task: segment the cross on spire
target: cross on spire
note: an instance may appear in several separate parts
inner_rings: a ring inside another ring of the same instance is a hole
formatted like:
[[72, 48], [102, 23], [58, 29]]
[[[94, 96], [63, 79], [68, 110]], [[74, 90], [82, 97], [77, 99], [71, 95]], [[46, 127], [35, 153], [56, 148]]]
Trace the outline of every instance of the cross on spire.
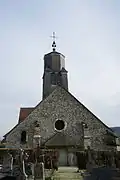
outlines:
[[54, 31], [52, 36], [49, 36], [53, 39], [52, 48], [53, 46], [53, 51], [55, 51], [56, 45], [55, 39], [57, 39], [56, 35], [55, 37], [55, 33]]
[[56, 38], [57, 38], [55, 34], [55, 33], [54, 31], [52, 36], [49, 37], [53, 38], [53, 40], [54, 42]]

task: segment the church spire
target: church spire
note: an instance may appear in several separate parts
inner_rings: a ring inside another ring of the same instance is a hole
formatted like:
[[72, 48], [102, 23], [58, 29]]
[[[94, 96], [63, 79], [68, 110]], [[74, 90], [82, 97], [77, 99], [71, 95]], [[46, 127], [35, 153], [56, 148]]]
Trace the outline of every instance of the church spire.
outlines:
[[55, 40], [56, 38], [55, 33], [54, 31], [52, 36], [50, 36], [53, 40], [52, 46], [53, 50], [53, 51], [49, 53], [44, 55], [44, 65], [43, 82], [43, 99], [45, 99], [55, 88], [55, 87], [59, 85], [67, 90], [68, 90], [68, 81], [67, 72], [65, 68], [65, 56], [62, 54], [56, 51], [56, 44]]
[[56, 49], [56, 44], [55, 40], [57, 37], [56, 38], [55, 33], [54, 31], [52, 36], [50, 36], [53, 40], [52, 47], [54, 52], [56, 50], [55, 47]]

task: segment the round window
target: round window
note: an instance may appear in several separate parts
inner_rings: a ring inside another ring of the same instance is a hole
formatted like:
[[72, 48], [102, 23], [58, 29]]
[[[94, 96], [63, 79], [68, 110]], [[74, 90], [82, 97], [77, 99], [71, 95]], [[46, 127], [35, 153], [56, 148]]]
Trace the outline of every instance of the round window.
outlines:
[[65, 122], [62, 120], [57, 120], [55, 123], [55, 129], [59, 131], [63, 130], [65, 127]]

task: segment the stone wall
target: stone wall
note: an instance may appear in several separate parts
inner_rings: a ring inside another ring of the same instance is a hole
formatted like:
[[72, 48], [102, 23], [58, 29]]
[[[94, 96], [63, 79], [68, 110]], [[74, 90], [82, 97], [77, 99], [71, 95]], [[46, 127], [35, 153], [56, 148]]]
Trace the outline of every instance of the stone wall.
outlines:
[[[108, 128], [107, 126], [106, 126], [95, 116], [84, 106], [80, 103], [69, 93], [65, 90], [60, 87], [57, 87], [46, 99], [39, 104], [37, 106], [28, 117], [15, 128], [7, 135], [6, 139], [9, 145], [19, 148], [22, 147], [22, 148], [26, 147], [30, 148], [33, 147], [33, 136], [34, 130], [33, 125], [35, 121], [38, 121], [40, 125], [40, 129], [42, 138], [42, 142], [44, 142], [49, 138], [56, 133], [54, 128], [54, 124], [57, 118], [58, 119], [63, 120], [67, 122], [67, 127], [64, 131], [65, 134], [69, 135], [71, 141], [75, 143], [72, 144], [75, 145], [83, 146], [83, 128], [81, 127], [81, 123], [83, 122], [87, 124], [90, 137], [91, 147], [92, 149], [97, 150], [109, 150], [114, 149], [110, 146], [106, 146], [103, 141], [103, 136]], [[21, 137], [21, 133], [24, 129], [27, 132], [28, 136], [28, 140], [27, 144], [23, 145], [20, 142]]]

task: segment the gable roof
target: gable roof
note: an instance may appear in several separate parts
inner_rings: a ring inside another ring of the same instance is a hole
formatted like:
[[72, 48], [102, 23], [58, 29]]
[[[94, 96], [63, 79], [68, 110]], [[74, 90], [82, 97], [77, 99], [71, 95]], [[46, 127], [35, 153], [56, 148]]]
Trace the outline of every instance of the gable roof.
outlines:
[[20, 123], [25, 120], [25, 119], [34, 109], [34, 107], [28, 107], [26, 108], [20, 108], [19, 119], [18, 123]]
[[119, 138], [120, 136], [120, 127], [111, 127], [111, 128], [115, 133]]
[[[72, 96], [75, 100], [76, 101], [81, 105], [84, 107], [82, 108], [84, 108], [89, 112], [101, 123], [114, 134], [114, 131], [109, 127], [105, 124], [95, 115], [85, 106], [77, 99], [68, 91], [64, 88], [58, 85], [59, 86], [55, 86], [57, 87], [44, 99], [40, 102], [34, 107], [29, 109], [29, 108], [23, 108], [24, 110], [23, 110], [25, 113], [26, 114], [22, 113], [24, 114], [22, 121], [15, 126], [7, 133], [2, 137], [6, 137], [11, 131], [12, 133], [13, 128], [14, 129], [28, 117], [32, 112], [34, 110], [42, 103], [47, 99], [50, 97], [48, 96], [50, 96], [56, 91], [57, 93], [58, 89], [59, 88], [60, 88], [67, 92], [70, 96]], [[24, 109], [28, 109], [29, 110], [26, 110]]]
[[108, 129], [110, 130], [110, 133], [111, 131], [114, 135], [114, 131], [104, 123], [102, 122], [104, 121], [102, 121], [94, 114], [84, 105], [77, 99], [69, 92], [65, 89], [63, 87], [63, 89], [69, 93], [77, 102], [83, 106], [83, 108], [84, 108], [89, 112], [101, 123]]
[[[23, 122], [24, 122], [25, 119], [31, 114], [33, 110], [37, 108], [47, 97], [45, 99], [41, 101], [34, 107], [24, 108], [20, 108], [24, 110], [23, 111], [21, 114], [23, 115], [22, 118], [19, 114], [19, 119], [23, 119], [20, 121], [18, 121], [18, 122], [11, 130], [6, 133], [3, 137], [6, 138], [6, 136], [14, 130], [17, 126]], [[25, 111], [25, 109], [26, 109], [26, 110]], [[22, 110], [21, 109], [21, 111], [22, 111]], [[24, 112], [24, 113], [23, 114], [23, 112]]]
[[3, 136], [4, 137], [5, 137], [14, 129], [22, 122], [26, 119], [26, 117], [36, 108], [34, 107], [23, 107], [25, 108], [20, 108], [20, 109], [19, 117], [18, 124], [13, 127], [10, 131]]

